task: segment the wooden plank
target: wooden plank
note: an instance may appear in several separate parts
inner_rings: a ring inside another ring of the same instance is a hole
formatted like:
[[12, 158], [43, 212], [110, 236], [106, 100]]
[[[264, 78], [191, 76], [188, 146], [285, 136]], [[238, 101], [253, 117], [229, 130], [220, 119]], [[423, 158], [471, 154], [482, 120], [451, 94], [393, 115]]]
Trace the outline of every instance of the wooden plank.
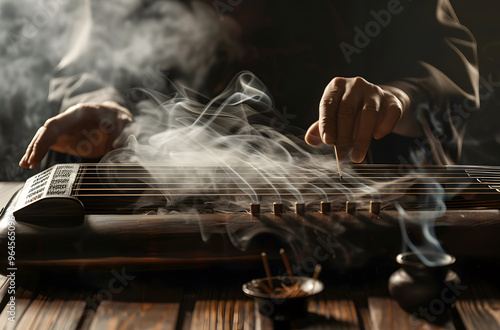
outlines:
[[[201, 288], [195, 297], [195, 301], [192, 313], [187, 313], [191, 315], [189, 329], [195, 330], [202, 329], [208, 329], [213, 330], [217, 329], [226, 330], [234, 329], [243, 330], [252, 330], [258, 328], [257, 324], [270, 324], [270, 321], [258, 316], [253, 301], [245, 297], [241, 291], [240, 285], [232, 282], [223, 285], [214, 282], [210, 283], [204, 283], [200, 284]], [[184, 317], [185, 323], [188, 318]], [[185, 330], [187, 325], [184, 325]]]
[[17, 325], [18, 329], [76, 329], [85, 308], [86, 303], [83, 299], [85, 294], [81, 292], [59, 291], [57, 289], [49, 288], [35, 297], [28, 306]]
[[[348, 297], [346, 289], [345, 287], [331, 286], [326, 288], [324, 292], [309, 300], [308, 307], [308, 312], [313, 315], [308, 316], [311, 320], [308, 325], [304, 325], [306, 329], [331, 329], [332, 327], [341, 329], [352, 330], [360, 329], [360, 326], [354, 302]], [[307, 320], [295, 322], [300, 324], [305, 322]]]
[[[6, 295], [7, 294], [10, 282], [10, 279], [7, 277], [3, 275], [0, 275], [0, 301], [4, 301], [3, 300]], [[11, 298], [9, 297], [8, 297], [9, 299]]]
[[257, 312], [255, 308], [255, 304], [252, 300], [248, 299], [245, 300], [244, 309], [244, 314], [245, 316], [243, 326], [243, 330], [252, 330], [257, 329], [257, 325], [256, 321], [255, 312]]
[[431, 330], [456, 330], [451, 318], [447, 319], [445, 323], [441, 325], [437, 325], [430, 323], [425, 320], [410, 314], [403, 310], [396, 301], [389, 297], [387, 290], [379, 285], [374, 288], [367, 289], [368, 302], [370, 319], [370, 328], [376, 330], [418, 330], [422, 329]]
[[402, 311], [396, 303], [393, 303], [391, 299], [385, 297], [369, 296], [368, 301], [371, 325], [372, 329], [377, 330], [398, 330], [409, 329], [409, 319], [407, 314]]
[[[10, 315], [8, 306], [5, 307], [0, 315], [0, 329], [11, 330], [9, 329], [14, 329], [21, 319], [24, 313], [28, 307], [31, 302], [31, 300], [33, 293], [20, 287], [16, 290], [15, 299], [16, 304], [15, 307], [15, 323], [8, 320]], [[7, 296], [9, 299], [11, 297]]]
[[105, 329], [169, 329], [174, 330], [177, 324], [179, 307], [180, 303], [176, 302], [162, 303], [140, 302], [103, 301], [98, 308], [91, 324], [90, 329], [94, 330]]
[[369, 312], [369, 307], [365, 290], [361, 287], [356, 286], [355, 288], [350, 287], [350, 296], [355, 306], [359, 323], [360, 323], [360, 328], [366, 330], [372, 330], [370, 317]]
[[467, 329], [500, 329], [500, 291], [497, 286], [497, 284], [494, 284], [485, 280], [472, 280], [467, 289], [463, 292], [463, 296], [459, 297], [456, 302], [456, 308], [461, 318], [463, 323]]
[[231, 329], [234, 330], [242, 330], [244, 326], [244, 317], [245, 319], [244, 311], [245, 299], [236, 299], [234, 305], [234, 312]]

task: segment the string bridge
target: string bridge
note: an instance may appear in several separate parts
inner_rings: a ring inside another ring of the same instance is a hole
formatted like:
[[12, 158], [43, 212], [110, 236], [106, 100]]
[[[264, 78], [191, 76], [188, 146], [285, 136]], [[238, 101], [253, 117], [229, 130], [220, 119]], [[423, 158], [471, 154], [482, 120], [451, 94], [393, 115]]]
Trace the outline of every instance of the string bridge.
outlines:
[[293, 212], [299, 215], [318, 211], [324, 214], [341, 211], [353, 215], [362, 210], [377, 216], [396, 202], [406, 210], [415, 210], [441, 207], [446, 203], [446, 208], [499, 208], [500, 169], [496, 167], [480, 168], [418, 166], [409, 166], [403, 170], [398, 166], [378, 165], [357, 165], [346, 169], [341, 184], [335, 171], [301, 169], [285, 174], [268, 169], [258, 169], [246, 167], [226, 168], [219, 166], [190, 166], [184, 167], [155, 164], [60, 164], [46, 170], [27, 180], [25, 185], [16, 198], [14, 213], [17, 221], [56, 226], [81, 224], [87, 214], [165, 214], [173, 212], [188, 213], [197, 213], [256, 214], [266, 213], [283, 214]]

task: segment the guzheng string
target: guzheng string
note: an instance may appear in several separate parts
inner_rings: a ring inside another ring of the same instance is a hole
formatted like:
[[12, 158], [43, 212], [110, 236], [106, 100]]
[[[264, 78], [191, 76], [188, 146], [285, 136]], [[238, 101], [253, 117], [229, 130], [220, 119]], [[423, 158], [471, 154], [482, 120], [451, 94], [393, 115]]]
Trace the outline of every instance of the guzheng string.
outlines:
[[[155, 165], [148, 169], [138, 164], [94, 164], [82, 166], [80, 171], [78, 189], [75, 189], [74, 197], [144, 197], [153, 196], [186, 197], [205, 197], [209, 196], [226, 197], [249, 197], [246, 192], [234, 193], [243, 189], [235, 188], [230, 193], [226, 191], [231, 190], [227, 182], [215, 187], [209, 192], [204, 186], [197, 189], [196, 183], [168, 182], [113, 182], [113, 185], [123, 185], [115, 188], [106, 187], [102, 188], [95, 187], [101, 185], [109, 185], [109, 182], [100, 182], [86, 183], [81, 180], [85, 177], [93, 177], [98, 180], [149, 179], [158, 180], [158, 176], [172, 174], [191, 175], [204, 166], [184, 170], [179, 174], [179, 166], [171, 167], [164, 165]], [[440, 166], [435, 167], [415, 167], [414, 169], [425, 172], [402, 175], [410, 182], [390, 182], [390, 188], [378, 187], [377, 194], [401, 195], [407, 193], [409, 183], [415, 185], [414, 180], [430, 180], [429, 183], [436, 183], [436, 179], [444, 179], [443, 183], [447, 186], [445, 190], [431, 189], [433, 195], [441, 195], [466, 196], [471, 193], [478, 195], [498, 195], [498, 193], [483, 183], [476, 181], [469, 177], [466, 168], [462, 168], [450, 170]], [[389, 170], [398, 168], [390, 166], [379, 168], [361, 167], [358, 165], [355, 170], [359, 173], [349, 178], [359, 180], [349, 184], [348, 178], [344, 179], [343, 184], [333, 187], [320, 187], [326, 196], [331, 198], [346, 195], [341, 188], [347, 189], [350, 195], [356, 198], [368, 196], [365, 188], [356, 189], [355, 185], [374, 184], [373, 179], [385, 179], [393, 177], [402, 177], [401, 173]], [[264, 183], [248, 181], [248, 185], [254, 185], [254, 191], [259, 197], [288, 198], [295, 199], [297, 193], [305, 197], [309, 196], [318, 197], [318, 193], [307, 188], [295, 188], [294, 194], [290, 194], [290, 189], [279, 188], [275, 185], [271, 188], [258, 188]], [[481, 208], [498, 207], [498, 200], [468, 200], [464, 197], [464, 200], [448, 201], [447, 206]], [[412, 195], [420, 194], [427, 195], [431, 192], [428, 187], [411, 187]], [[473, 169], [473, 173], [498, 174], [496, 170], [483, 170]], [[303, 178], [311, 172], [299, 171], [295, 177]], [[413, 207], [421, 206], [421, 202], [408, 202], [406, 206]], [[102, 168], [108, 174], [113, 173], [118, 176], [102, 177]], [[183, 185], [191, 187], [173, 189], [169, 185], [177, 186]], [[290, 185], [304, 185], [300, 180], [296, 182], [291, 181]], [[138, 185], [136, 193], [130, 186]], [[98, 206], [94, 209], [106, 209], [106, 206]], [[140, 185], [155, 186], [150, 189]], [[144, 192], [155, 190], [160, 192], [156, 193]], [[123, 210], [135, 208], [123, 206]], [[312, 184], [322, 184], [312, 180]], [[327, 175], [335, 175], [331, 173], [321, 173]], [[293, 175], [289, 175], [289, 179], [295, 178]], [[205, 168], [213, 168], [213, 166], [205, 166]], [[220, 178], [228, 179], [227, 175]], [[456, 186], [450, 188], [450, 183]], [[202, 193], [195, 192], [203, 189]], [[483, 179], [488, 178], [482, 175]], [[162, 187], [165, 192], [161, 192]], [[426, 184], [421, 182], [417, 184]], [[490, 177], [495, 180], [494, 176]], [[84, 188], [88, 185], [88, 189]]]
[[[363, 167], [358, 165], [354, 174], [345, 175], [342, 184], [332, 186], [332, 182], [324, 182], [320, 180], [308, 182], [303, 182], [311, 172], [301, 170], [296, 172], [288, 173], [289, 185], [297, 185], [292, 194], [290, 187], [279, 187], [280, 183], [267, 182], [268, 187], [262, 187], [266, 183], [251, 181], [252, 177], [245, 177], [246, 181], [256, 195], [261, 196], [281, 196], [285, 197], [308, 196], [317, 196], [319, 191], [312, 191], [316, 187], [327, 196], [347, 195], [341, 188], [347, 189], [351, 196], [367, 196], [366, 186], [385, 182], [376, 182], [375, 180], [398, 177], [403, 178], [408, 182], [390, 182], [390, 186], [377, 187], [376, 194], [403, 194], [409, 189], [409, 185], [413, 185], [411, 189], [413, 195], [424, 194], [429, 194], [430, 187], [418, 187], [429, 183], [434, 183], [438, 180], [447, 185], [446, 190], [432, 192], [438, 195], [465, 195], [472, 192], [479, 195], [498, 194], [495, 190], [481, 182], [472, 180], [467, 174], [467, 168], [454, 169], [450, 170], [439, 166], [412, 167], [419, 173], [398, 174], [398, 166], [385, 166], [377, 169], [372, 166]], [[81, 166], [78, 175], [78, 184], [74, 191], [74, 197], [85, 196], [89, 197], [110, 196], [164, 196], [166, 192], [160, 192], [163, 188], [171, 197], [182, 196], [206, 196], [210, 195], [225, 196], [248, 196], [236, 183], [226, 182], [219, 184], [215, 183], [214, 188], [196, 187], [197, 183], [185, 182], [159, 182], [158, 179], [168, 180], [170, 174], [175, 176], [184, 175], [184, 179], [194, 174], [196, 179], [204, 178], [199, 171], [206, 167], [213, 170], [214, 166], [202, 166], [184, 169], [179, 173], [179, 166], [171, 167], [164, 165], [152, 165], [148, 170], [137, 164], [89, 164]], [[489, 179], [499, 181], [498, 177], [492, 176], [500, 171], [492, 169], [473, 169], [472, 172], [483, 173], [490, 176], [482, 176], [483, 180]], [[97, 179], [101, 182], [83, 182], [83, 177]], [[131, 180], [154, 179], [156, 182], [135, 182]], [[321, 172], [321, 174], [335, 176], [334, 172]], [[252, 172], [240, 172], [239, 175], [256, 174]], [[266, 175], [259, 175], [252, 178], [262, 179]], [[299, 187], [308, 183], [312, 187]], [[219, 178], [230, 179], [226, 174]], [[217, 181], [217, 177], [210, 176], [210, 179]], [[111, 188], [109, 180], [115, 180]], [[102, 175], [104, 169], [109, 176]], [[196, 193], [197, 189], [202, 193]]]

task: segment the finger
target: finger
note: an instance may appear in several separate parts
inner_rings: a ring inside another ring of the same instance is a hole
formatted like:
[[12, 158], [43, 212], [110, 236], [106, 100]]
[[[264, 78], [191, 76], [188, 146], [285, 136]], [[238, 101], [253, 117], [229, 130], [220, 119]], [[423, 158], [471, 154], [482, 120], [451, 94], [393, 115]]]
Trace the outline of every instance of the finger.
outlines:
[[31, 168], [29, 169], [36, 167], [37, 164], [33, 164], [30, 160], [34, 152], [34, 148], [38, 145], [37, 140], [38, 142], [39, 137], [46, 128], [45, 127], [41, 127], [37, 132], [31, 141], [26, 150], [24, 155], [21, 160], [19, 164], [22, 167], [27, 168]]
[[36, 167], [45, 156], [52, 145], [56, 142], [58, 134], [58, 129], [54, 128], [55, 123], [49, 122], [38, 130], [36, 135], [28, 147], [27, 154], [27, 163], [31, 169], [32, 168]]
[[382, 101], [381, 108], [379, 112], [379, 116], [377, 124], [374, 131], [373, 137], [376, 139], [380, 139], [388, 134], [393, 131], [397, 124], [401, 118], [403, 111], [401, 102], [393, 96], [389, 96]]
[[306, 133], [305, 138], [306, 143], [313, 146], [318, 146], [322, 144], [323, 142], [320, 136], [319, 129], [319, 121], [316, 121], [315, 123], [311, 125]]
[[29, 168], [29, 166], [26, 159], [26, 154], [24, 155], [23, 156], [19, 162], [18, 166], [25, 168]]
[[380, 98], [377, 96], [372, 96], [367, 100], [358, 114], [358, 118], [357, 120], [353, 146], [353, 150], [351, 156], [352, 160], [357, 163], [362, 162], [365, 157], [370, 145], [376, 125], [378, 121], [380, 104]]
[[38, 132], [43, 128], [40, 128], [30, 142], [26, 149], [25, 153], [21, 159], [18, 165], [24, 168], [30, 168], [30, 164], [29, 164], [28, 160], [32, 153], [33, 145], [36, 139], [37, 139], [37, 135], [41, 133]]
[[334, 78], [325, 89], [325, 90], [321, 99], [319, 109], [319, 135], [324, 143], [330, 145], [334, 144], [336, 140], [337, 130], [337, 113], [340, 102], [344, 94], [346, 86], [346, 80], [342, 78]]
[[337, 131], [336, 144], [340, 160], [347, 157], [352, 148], [353, 142], [353, 133], [358, 110], [361, 106], [362, 102], [362, 95], [360, 90], [356, 89], [351, 89], [345, 93], [339, 105], [337, 115]]
[[131, 135], [133, 135], [135, 128], [133, 124], [133, 122], [131, 122], [125, 126], [122, 130], [120, 134], [112, 141], [111, 145], [108, 150], [109, 151], [118, 148], [122, 147]]
[[20, 166], [24, 168], [30, 168], [30, 164], [28, 163], [28, 159], [31, 152], [30, 146], [28, 146], [26, 152], [25, 150], [25, 154], [22, 157], [19, 163], [19, 167]]
[[[108, 131], [109, 137], [106, 142], [106, 152], [117, 148], [122, 146], [128, 137], [130, 135], [131, 135], [133, 130], [131, 125], [133, 121], [132, 116], [128, 110], [124, 112], [120, 111], [117, 112], [111, 126], [107, 128], [103, 126], [101, 121], [101, 130]], [[108, 130], [111, 129], [111, 131]]]

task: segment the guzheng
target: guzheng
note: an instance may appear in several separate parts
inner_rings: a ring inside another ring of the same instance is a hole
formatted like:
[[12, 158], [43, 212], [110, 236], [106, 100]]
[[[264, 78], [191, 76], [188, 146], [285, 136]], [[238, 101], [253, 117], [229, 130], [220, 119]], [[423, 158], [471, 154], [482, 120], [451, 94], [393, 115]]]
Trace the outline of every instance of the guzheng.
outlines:
[[500, 248], [495, 237], [499, 232], [500, 214], [500, 166], [429, 166], [353, 165], [340, 181], [335, 170], [307, 171], [300, 169], [285, 176], [278, 171], [248, 167], [228, 168], [221, 166], [173, 166], [153, 164], [59, 164], [31, 177], [2, 211], [0, 225], [0, 246], [3, 264], [7, 259], [8, 232], [15, 228], [16, 244], [16, 265], [26, 268], [111, 267], [118, 265], [149, 267], [178, 267], [207, 264], [242, 262], [258, 260], [262, 250], [278, 251], [283, 245], [302, 256], [324, 249], [333, 263], [344, 266], [360, 264], [373, 257], [392, 251], [397, 252], [401, 246], [400, 221], [406, 222], [412, 218], [433, 222], [444, 248], [455, 254], [469, 256], [481, 253], [483, 257], [493, 256]]

